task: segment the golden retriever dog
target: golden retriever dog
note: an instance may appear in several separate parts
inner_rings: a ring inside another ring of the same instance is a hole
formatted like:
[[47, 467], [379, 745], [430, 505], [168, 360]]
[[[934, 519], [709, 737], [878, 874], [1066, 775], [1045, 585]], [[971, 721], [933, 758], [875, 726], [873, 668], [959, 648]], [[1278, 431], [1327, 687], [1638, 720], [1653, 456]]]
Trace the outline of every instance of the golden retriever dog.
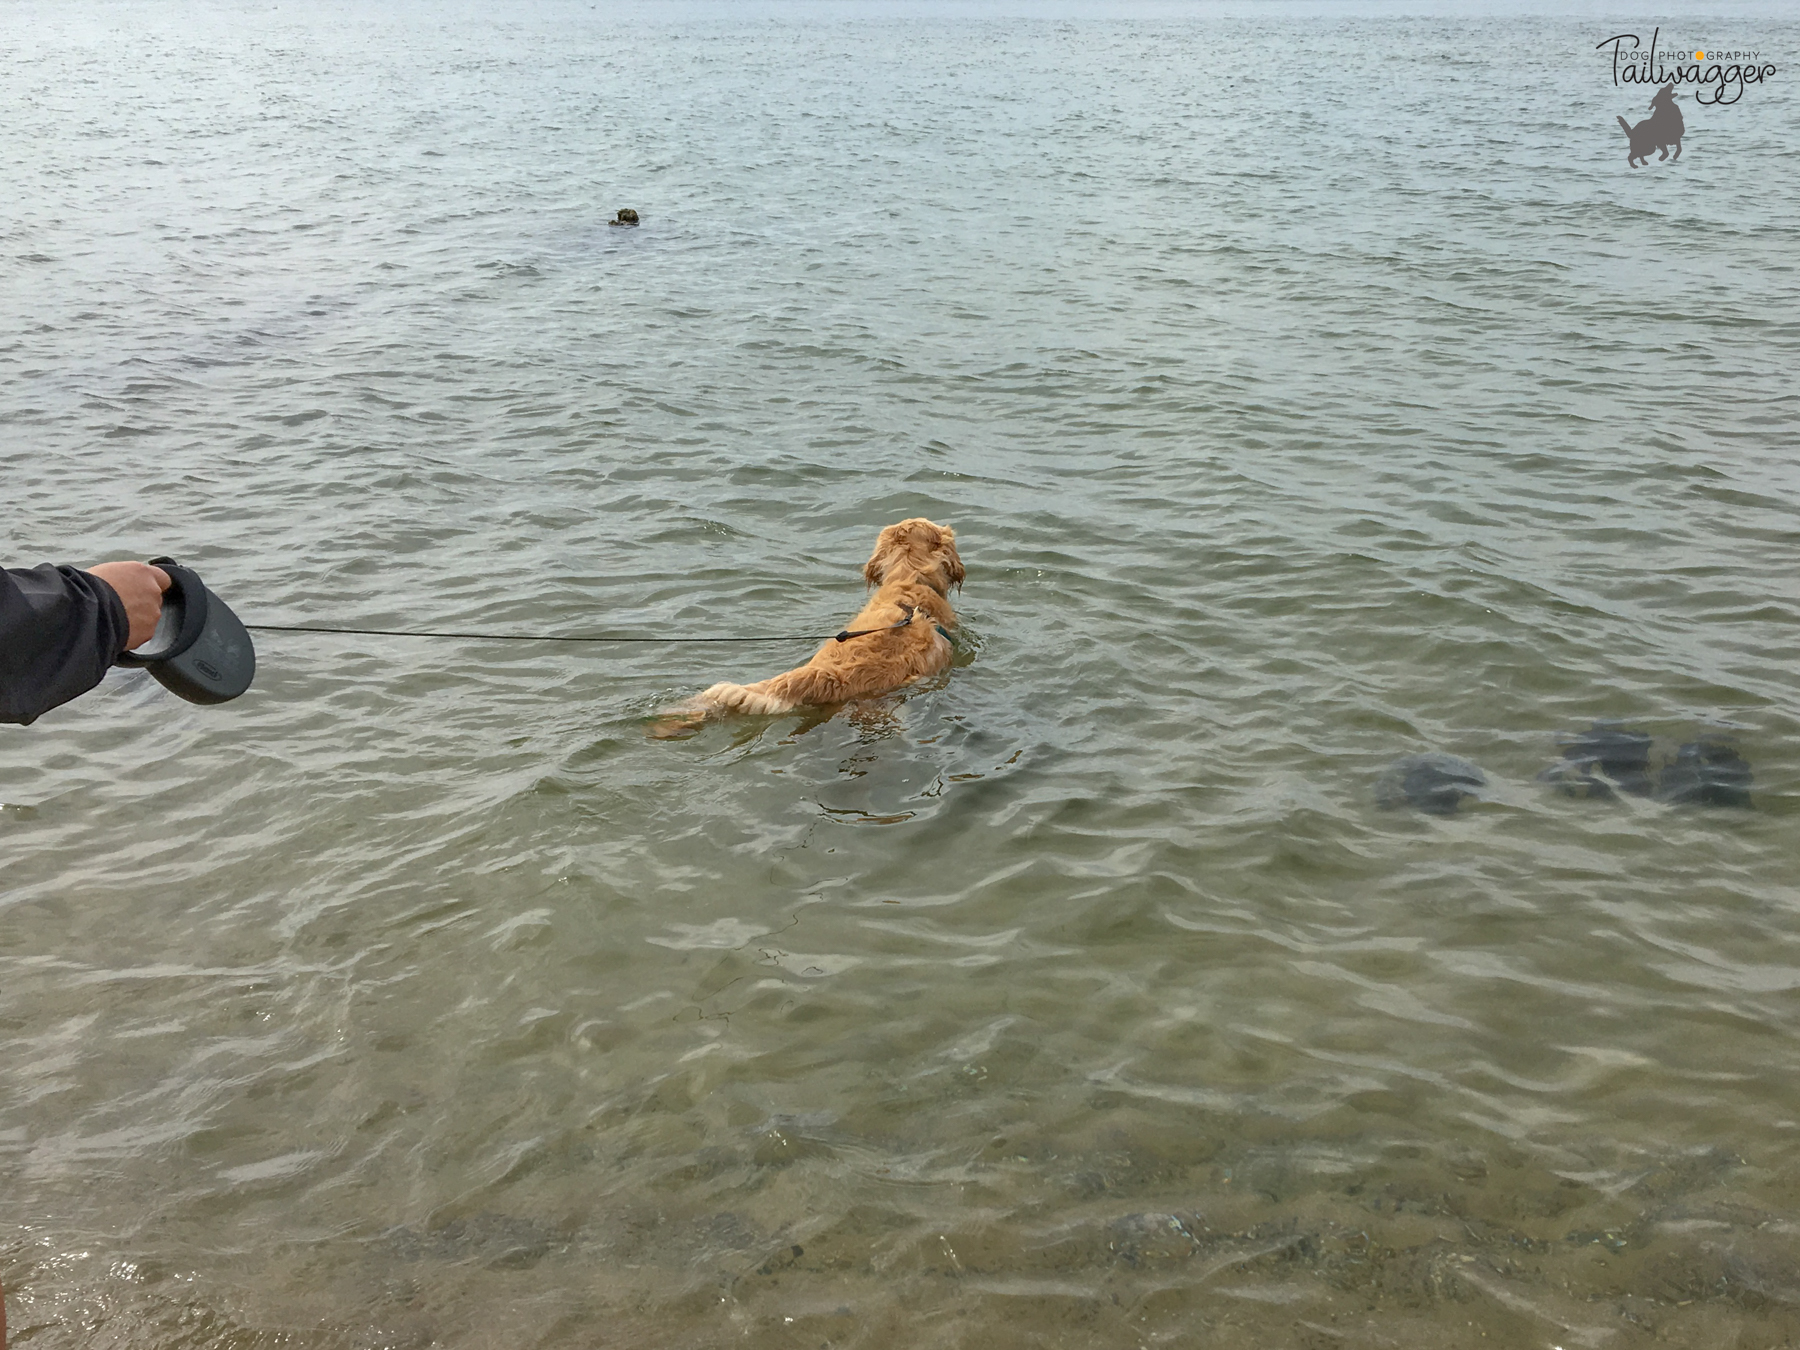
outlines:
[[947, 593], [962, 584], [965, 574], [952, 529], [921, 517], [884, 527], [862, 572], [875, 592], [845, 631], [858, 635], [826, 642], [806, 664], [752, 684], [716, 683], [687, 704], [671, 710], [654, 734], [670, 735], [693, 729], [713, 714], [777, 715], [807, 706], [830, 705], [887, 693], [949, 667], [954, 653], [946, 632], [957, 624]]

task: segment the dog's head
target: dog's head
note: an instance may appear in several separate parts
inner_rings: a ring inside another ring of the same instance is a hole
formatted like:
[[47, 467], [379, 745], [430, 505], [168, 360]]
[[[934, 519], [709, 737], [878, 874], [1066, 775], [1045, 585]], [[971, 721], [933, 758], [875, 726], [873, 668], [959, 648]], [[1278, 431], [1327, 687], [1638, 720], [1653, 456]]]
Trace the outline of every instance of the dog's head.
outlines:
[[1672, 104], [1676, 96], [1674, 92], [1674, 82], [1672, 81], [1655, 92], [1649, 106], [1653, 110], [1660, 104]]
[[864, 575], [870, 585], [879, 585], [891, 580], [905, 580], [910, 573], [941, 594], [946, 594], [951, 586], [959, 586], [964, 582], [965, 571], [955, 545], [954, 530], [923, 518], [912, 518], [884, 528], [864, 569]]

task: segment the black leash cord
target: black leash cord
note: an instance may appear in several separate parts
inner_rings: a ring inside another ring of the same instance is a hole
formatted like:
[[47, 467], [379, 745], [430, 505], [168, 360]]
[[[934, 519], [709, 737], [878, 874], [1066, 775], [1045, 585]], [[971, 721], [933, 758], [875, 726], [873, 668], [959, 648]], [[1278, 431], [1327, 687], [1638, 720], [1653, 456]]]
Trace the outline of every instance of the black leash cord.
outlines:
[[802, 635], [754, 637], [573, 636], [450, 632], [432, 632], [260, 624], [243, 624], [246, 629], [278, 632], [463, 639], [489, 641], [567, 642], [588, 643], [747, 643], [844, 641], [869, 634], [909, 626], [911, 615], [903, 622], [883, 628], [842, 632], [818, 637]]

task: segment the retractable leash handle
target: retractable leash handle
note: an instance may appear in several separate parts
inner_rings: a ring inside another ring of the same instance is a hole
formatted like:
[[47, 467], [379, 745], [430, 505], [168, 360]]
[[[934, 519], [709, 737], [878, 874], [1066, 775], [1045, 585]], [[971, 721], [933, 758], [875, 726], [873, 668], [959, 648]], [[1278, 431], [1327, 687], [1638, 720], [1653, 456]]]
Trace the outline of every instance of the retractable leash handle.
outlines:
[[169, 575], [172, 584], [164, 595], [162, 614], [150, 640], [117, 656], [115, 665], [147, 669], [158, 682], [183, 699], [199, 704], [219, 704], [236, 698], [248, 689], [255, 675], [255, 651], [251, 638], [233, 611], [205, 586], [196, 573], [166, 557], [149, 560]]

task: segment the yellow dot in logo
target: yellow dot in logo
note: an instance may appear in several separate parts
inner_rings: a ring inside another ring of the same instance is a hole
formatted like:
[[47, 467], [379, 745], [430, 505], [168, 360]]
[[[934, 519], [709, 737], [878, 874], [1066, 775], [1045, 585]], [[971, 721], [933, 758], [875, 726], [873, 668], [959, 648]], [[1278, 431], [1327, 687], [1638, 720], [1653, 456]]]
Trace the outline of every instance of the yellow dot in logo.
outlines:
[[1694, 57], [1696, 61], [1705, 61], [1705, 55], [1704, 51], [1696, 51]]

